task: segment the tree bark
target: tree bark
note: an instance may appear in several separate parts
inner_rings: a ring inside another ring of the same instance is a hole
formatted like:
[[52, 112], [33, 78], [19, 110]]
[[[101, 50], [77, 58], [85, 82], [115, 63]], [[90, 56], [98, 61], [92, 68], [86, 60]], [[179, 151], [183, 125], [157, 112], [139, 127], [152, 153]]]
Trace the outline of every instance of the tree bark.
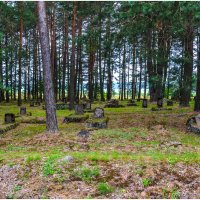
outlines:
[[196, 93], [195, 102], [194, 111], [198, 111], [199, 113], [200, 109], [200, 37], [199, 35], [197, 44], [198, 48], [198, 57], [197, 72], [197, 78]]
[[37, 4], [37, 8], [39, 19], [38, 23], [39, 25], [40, 42], [41, 44], [42, 57], [44, 76], [44, 91], [45, 95], [46, 113], [46, 127], [48, 132], [50, 132], [54, 133], [58, 131], [57, 121], [56, 112], [55, 100], [53, 84], [51, 68], [50, 50], [49, 43], [49, 39], [47, 26], [46, 21], [46, 15], [45, 2], [43, 1], [38, 1]]
[[191, 93], [192, 85], [192, 81], [193, 63], [193, 29], [188, 23], [188, 26], [186, 32], [184, 43], [184, 58], [185, 56], [183, 67], [183, 78], [182, 87], [180, 91], [180, 106], [185, 106], [183, 107], [189, 106], [190, 97]]
[[20, 14], [20, 36], [19, 40], [20, 38], [19, 54], [19, 68], [18, 75], [19, 79], [18, 90], [18, 106], [21, 106], [21, 81], [22, 65], [22, 42], [23, 26], [23, 2], [19, 2], [20, 6], [19, 4]]
[[70, 99], [70, 108], [71, 110], [74, 109], [74, 104], [75, 96], [74, 92], [75, 80], [75, 44], [76, 28], [76, 2], [73, 2], [73, 8], [72, 25], [72, 57], [70, 71], [70, 95], [69, 93]]

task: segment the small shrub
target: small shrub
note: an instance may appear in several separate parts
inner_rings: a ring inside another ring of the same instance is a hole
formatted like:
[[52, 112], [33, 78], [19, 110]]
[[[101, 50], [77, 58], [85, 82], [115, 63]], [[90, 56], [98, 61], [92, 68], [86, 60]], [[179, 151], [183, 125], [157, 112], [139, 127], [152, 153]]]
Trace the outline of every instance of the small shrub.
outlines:
[[107, 183], [102, 183], [104, 182], [100, 183], [99, 183], [97, 187], [97, 188], [101, 195], [102, 194], [107, 194], [113, 192], [114, 189]]

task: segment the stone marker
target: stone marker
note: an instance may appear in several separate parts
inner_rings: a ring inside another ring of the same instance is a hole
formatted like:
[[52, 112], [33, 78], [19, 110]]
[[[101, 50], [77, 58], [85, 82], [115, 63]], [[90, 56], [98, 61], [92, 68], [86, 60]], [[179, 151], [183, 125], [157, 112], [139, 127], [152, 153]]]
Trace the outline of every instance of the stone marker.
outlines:
[[65, 96], [62, 100], [62, 102], [67, 103], [67, 98]]
[[94, 118], [103, 118], [104, 116], [104, 109], [102, 108], [95, 108], [94, 113]]
[[59, 161], [63, 162], [72, 162], [74, 159], [72, 156], [68, 155], [66, 156]]
[[81, 130], [77, 135], [77, 136], [86, 138], [89, 137], [90, 133], [88, 130]]
[[196, 115], [198, 116], [195, 116], [196, 123], [198, 128], [200, 128], [200, 114]]
[[132, 99], [127, 102], [132, 103], [133, 103], [134, 105], [135, 101], [136, 100]]
[[171, 100], [167, 100], [167, 106], [173, 106], [173, 101]]
[[148, 102], [147, 99], [143, 99], [142, 106], [143, 108], [147, 108], [148, 103], [147, 105]]
[[85, 109], [86, 109], [90, 110], [91, 108], [91, 103], [90, 102], [86, 102]]
[[163, 107], [163, 99], [162, 98], [158, 98], [157, 101], [157, 107], [159, 108]]
[[30, 101], [30, 107], [34, 107], [34, 101]]
[[115, 99], [113, 99], [107, 102], [110, 104], [114, 104], [112, 105], [118, 106], [119, 105], [119, 101]]
[[6, 113], [5, 116], [5, 123], [14, 123], [15, 121], [15, 115], [12, 113]]
[[75, 106], [75, 114], [82, 115], [84, 114], [83, 109], [83, 105], [81, 103], [80, 105], [78, 104], [76, 105]]
[[20, 107], [20, 115], [26, 115], [26, 107]]

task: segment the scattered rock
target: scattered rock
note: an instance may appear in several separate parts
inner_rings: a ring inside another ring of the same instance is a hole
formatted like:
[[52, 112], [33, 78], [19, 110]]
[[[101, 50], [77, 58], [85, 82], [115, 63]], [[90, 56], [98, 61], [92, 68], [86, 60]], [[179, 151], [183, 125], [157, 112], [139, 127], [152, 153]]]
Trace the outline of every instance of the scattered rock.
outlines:
[[74, 159], [72, 156], [68, 155], [66, 156], [59, 161], [63, 162], [72, 162]]
[[182, 145], [182, 143], [175, 141], [170, 141], [168, 142], [164, 142], [159, 145], [162, 147], [171, 147], [172, 146], [177, 147], [181, 145]]
[[84, 137], [89, 137], [90, 133], [88, 130], [81, 130], [77, 135], [77, 136]]

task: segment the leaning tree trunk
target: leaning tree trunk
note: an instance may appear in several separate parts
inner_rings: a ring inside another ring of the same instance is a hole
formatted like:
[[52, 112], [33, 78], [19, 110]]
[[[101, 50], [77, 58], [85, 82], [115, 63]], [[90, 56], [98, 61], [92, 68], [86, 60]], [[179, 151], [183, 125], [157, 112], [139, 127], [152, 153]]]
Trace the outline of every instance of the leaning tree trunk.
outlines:
[[50, 132], [54, 133], [58, 131], [56, 112], [55, 100], [53, 84], [51, 68], [50, 50], [49, 43], [49, 39], [47, 26], [46, 21], [46, 15], [45, 2], [41, 1], [37, 1], [37, 8], [39, 19], [39, 25], [40, 41], [41, 45], [42, 57], [44, 76], [44, 90], [46, 109], [46, 127], [48, 132]]

